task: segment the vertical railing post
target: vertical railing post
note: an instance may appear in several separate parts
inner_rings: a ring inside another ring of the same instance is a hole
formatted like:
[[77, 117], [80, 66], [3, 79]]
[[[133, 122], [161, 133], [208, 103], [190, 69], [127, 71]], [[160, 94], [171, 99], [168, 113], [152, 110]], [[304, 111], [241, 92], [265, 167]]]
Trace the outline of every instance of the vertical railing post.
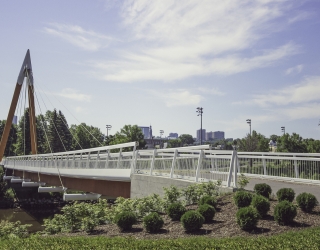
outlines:
[[178, 153], [178, 152], [177, 148], [174, 152], [174, 154], [171, 168], [170, 177], [171, 178], [173, 178], [174, 173], [174, 169], [176, 160]]
[[153, 173], [153, 170], [155, 162], [155, 158], [157, 153], [157, 149], [154, 149], [153, 153], [152, 158], [150, 169], [150, 175], [154, 174]]
[[109, 149], [107, 150], [106, 163], [105, 168], [108, 168], [109, 164], [110, 150]]
[[90, 161], [91, 157], [90, 156], [91, 152], [88, 152], [86, 166], [86, 168], [90, 168]]
[[235, 151], [234, 149], [231, 157], [229, 172], [227, 180], [227, 187], [230, 187], [232, 178], [232, 174], [234, 165], [235, 155]]
[[198, 182], [200, 173], [201, 165], [202, 165], [202, 161], [204, 153], [203, 150], [200, 150], [198, 161], [197, 167], [196, 171], [195, 182]]
[[237, 188], [237, 184], [238, 168], [238, 157], [236, 149], [234, 152], [235, 154], [234, 167], [233, 165], [234, 171], [233, 179], [234, 187]]
[[[211, 158], [211, 161], [212, 171], [215, 171], [215, 158]], [[213, 153], [212, 155], [214, 155]]]
[[98, 168], [100, 160], [100, 151], [97, 151], [97, 155], [95, 164], [95, 168]]
[[[294, 160], [294, 164], [295, 178], [299, 178], [299, 172], [298, 167], [297, 160]], [[297, 157], [295, 155], [294, 154], [293, 158]]]
[[[263, 167], [264, 175], [267, 175], [266, 163], [266, 159], [264, 157], [262, 161], [263, 163]], [[262, 156], [264, 156], [263, 153]]]
[[117, 169], [120, 168], [120, 163], [122, 156], [122, 148], [120, 148], [118, 159], [117, 164]]

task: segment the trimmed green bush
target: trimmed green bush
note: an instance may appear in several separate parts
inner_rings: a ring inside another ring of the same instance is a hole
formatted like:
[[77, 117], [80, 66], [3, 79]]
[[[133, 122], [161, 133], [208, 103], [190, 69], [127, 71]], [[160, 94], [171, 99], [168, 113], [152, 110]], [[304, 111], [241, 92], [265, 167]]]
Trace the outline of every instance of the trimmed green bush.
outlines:
[[269, 200], [265, 197], [261, 195], [254, 195], [252, 199], [251, 205], [256, 209], [261, 217], [267, 216], [266, 215], [270, 209], [270, 204]]
[[137, 221], [136, 216], [131, 212], [125, 211], [121, 213], [120, 213], [115, 216], [114, 221], [121, 230], [123, 231], [132, 229], [132, 225], [136, 223]]
[[271, 196], [272, 191], [271, 187], [269, 187], [271, 186], [265, 183], [259, 183], [254, 186], [254, 190], [256, 194], [261, 195], [269, 199], [270, 194]]
[[304, 193], [299, 194], [296, 198], [297, 203], [300, 208], [305, 212], [311, 212], [313, 209], [318, 203], [318, 202], [316, 198], [313, 194], [304, 192]]
[[197, 211], [205, 218], [205, 222], [208, 222], [212, 221], [212, 220], [215, 215], [216, 210], [215, 209], [214, 207], [208, 204], [204, 204], [199, 206]]
[[297, 214], [297, 210], [295, 205], [294, 205], [290, 202], [287, 200], [286, 200], [279, 202], [276, 206], [274, 212], [274, 218], [276, 222], [280, 225], [286, 225], [292, 223]]
[[163, 220], [157, 212], [153, 212], [148, 215], [144, 217], [143, 222], [145, 228], [147, 232], [153, 233], [159, 231], [162, 227], [164, 225], [164, 221]]
[[279, 202], [286, 200], [290, 202], [292, 202], [294, 200], [295, 194], [294, 190], [291, 188], [281, 188], [283, 189], [279, 189], [276, 194]]
[[238, 191], [234, 194], [233, 198], [235, 203], [238, 208], [246, 207], [250, 205], [252, 200], [252, 194], [246, 191]]
[[180, 220], [181, 216], [186, 212], [186, 208], [180, 203], [171, 203], [167, 209], [167, 213], [170, 218], [174, 221], [176, 220]]
[[181, 220], [180, 220], [185, 230], [190, 232], [198, 230], [201, 228], [205, 220], [205, 219], [199, 212], [190, 210], [191, 211], [187, 211], [181, 218]]
[[215, 209], [217, 205], [217, 202], [215, 198], [211, 196], [204, 196], [200, 199], [199, 204], [200, 205], [202, 205], [207, 204], [214, 207]]
[[246, 230], [251, 230], [255, 228], [257, 224], [259, 219], [259, 215], [257, 210], [255, 208], [251, 207], [243, 207], [238, 210], [236, 214], [236, 220], [241, 229]]

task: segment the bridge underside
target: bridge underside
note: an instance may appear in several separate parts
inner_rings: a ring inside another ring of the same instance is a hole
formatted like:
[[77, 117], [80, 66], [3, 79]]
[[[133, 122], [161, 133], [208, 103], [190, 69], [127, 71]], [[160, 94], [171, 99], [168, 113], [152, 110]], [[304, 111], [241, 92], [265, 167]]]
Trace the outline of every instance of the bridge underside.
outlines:
[[[101, 194], [105, 196], [111, 197], [115, 198], [120, 196], [126, 198], [130, 198], [130, 187], [131, 183], [123, 181], [116, 181], [104, 180], [76, 178], [68, 177], [61, 176], [62, 181], [63, 185], [69, 189], [76, 190], [80, 190], [86, 192], [91, 192]], [[49, 186], [62, 186], [58, 175], [49, 175], [40, 173], [40, 178], [41, 182], [45, 182]], [[24, 177], [26, 179], [30, 179], [33, 181], [37, 182], [39, 178], [38, 173], [32, 172], [26, 172], [25, 170]], [[13, 175], [23, 178], [23, 171], [15, 170]], [[7, 175], [11, 175], [10, 169], [7, 170]]]

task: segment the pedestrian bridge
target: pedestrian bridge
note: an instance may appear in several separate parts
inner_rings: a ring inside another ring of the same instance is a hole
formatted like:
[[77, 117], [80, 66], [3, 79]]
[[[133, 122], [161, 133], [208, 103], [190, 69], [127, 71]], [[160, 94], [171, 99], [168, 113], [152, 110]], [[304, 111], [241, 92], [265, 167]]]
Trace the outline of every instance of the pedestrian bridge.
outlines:
[[[292, 182], [298, 182], [312, 184], [320, 184], [320, 154], [270, 153], [244, 152], [217, 150], [211, 150], [208, 145], [162, 149], [146, 150], [136, 150], [137, 142], [123, 144], [73, 151], [47, 154], [16, 156], [3, 159], [2, 163], [6, 171], [6, 179], [10, 179], [14, 183], [19, 182], [26, 186], [56, 186], [100, 194], [111, 197], [131, 197], [132, 180], [135, 175], [149, 176], [191, 183], [214, 181], [220, 180], [224, 187], [237, 188], [237, 178], [241, 173], [252, 178], [271, 179]], [[148, 187], [143, 187], [144, 191], [148, 191]]]

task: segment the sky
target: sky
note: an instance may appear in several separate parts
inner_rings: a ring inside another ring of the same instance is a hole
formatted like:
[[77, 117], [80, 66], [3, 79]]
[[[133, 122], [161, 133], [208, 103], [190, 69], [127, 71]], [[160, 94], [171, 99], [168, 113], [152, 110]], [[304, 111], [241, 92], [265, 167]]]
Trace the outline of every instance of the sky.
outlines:
[[[93, 1], [75, 0], [61, 1], [19, 0], [13, 1], [1, 1], [0, 14], [0, 89], [0, 119], [6, 119], [17, 78], [27, 50], [30, 49], [36, 94], [37, 114], [56, 108], [64, 113], [69, 124], [85, 123], [99, 128], [106, 134], [106, 124], [113, 126], [108, 134], [114, 134], [127, 124], [152, 127], [156, 137], [162, 129], [166, 137], [171, 132], [196, 136], [196, 130], [200, 128], [200, 118], [195, 111], [197, 107], [203, 107], [203, 128], [207, 131], [225, 131], [225, 138], [242, 138], [250, 131], [246, 119], [252, 120], [252, 129], [268, 137], [273, 134], [282, 135], [281, 127], [285, 126], [286, 133], [298, 133], [304, 138], [320, 139], [320, 33], [320, 0], [239, 0], [187, 0], [181, 1], [149, 0], [99, 0]], [[16, 112], [19, 118], [24, 102], [22, 98]]]

